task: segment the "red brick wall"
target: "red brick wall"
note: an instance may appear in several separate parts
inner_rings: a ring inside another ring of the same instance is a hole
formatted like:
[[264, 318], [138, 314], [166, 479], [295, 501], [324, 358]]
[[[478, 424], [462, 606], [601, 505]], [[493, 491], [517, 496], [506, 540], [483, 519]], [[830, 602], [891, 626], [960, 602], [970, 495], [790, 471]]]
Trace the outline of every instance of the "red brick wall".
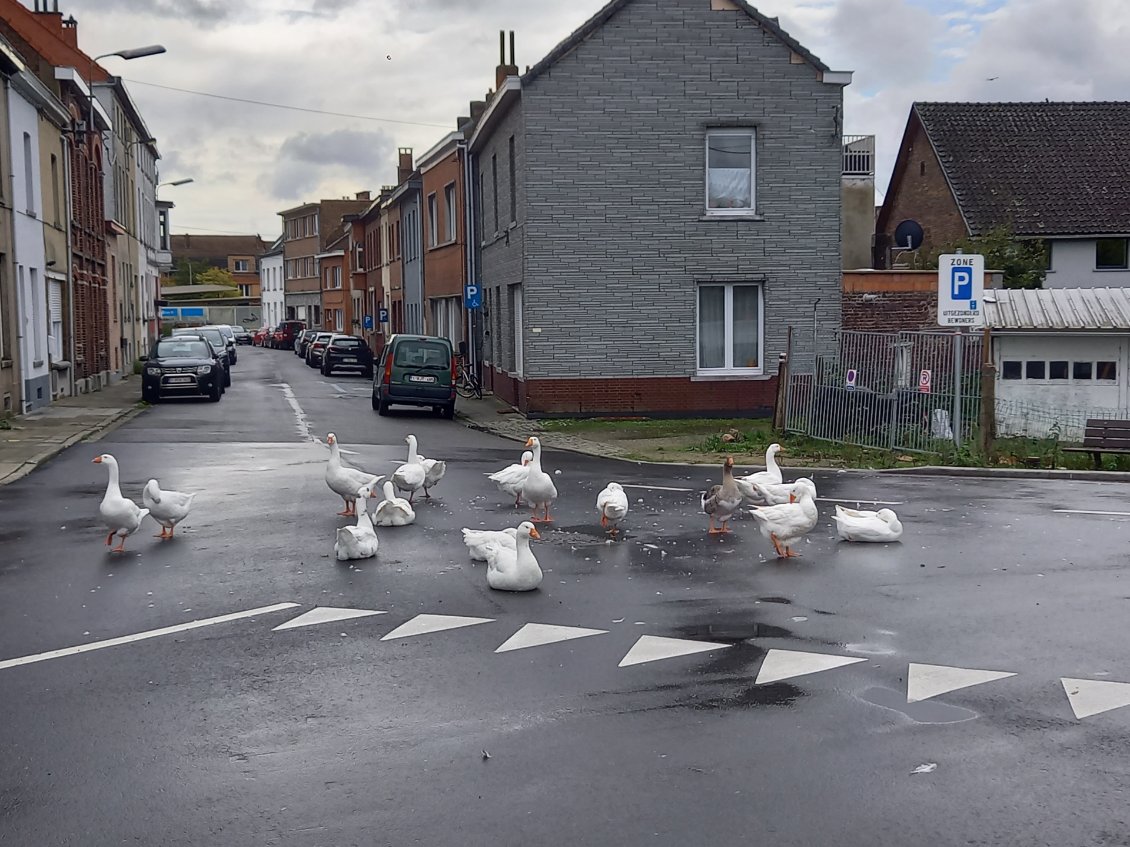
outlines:
[[[842, 328], [846, 330], [884, 332], [894, 332], [906, 330], [937, 330], [937, 271], [844, 271], [842, 278]], [[995, 285], [994, 272], [986, 271], [984, 284], [987, 289]]]

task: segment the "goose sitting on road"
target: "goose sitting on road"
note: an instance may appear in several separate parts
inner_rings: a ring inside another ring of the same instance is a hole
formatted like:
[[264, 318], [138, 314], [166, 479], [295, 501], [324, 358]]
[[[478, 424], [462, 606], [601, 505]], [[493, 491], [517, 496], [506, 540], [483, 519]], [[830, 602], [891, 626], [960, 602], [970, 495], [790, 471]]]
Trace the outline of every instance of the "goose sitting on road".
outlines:
[[343, 561], [369, 558], [376, 555], [379, 542], [366, 506], [367, 501], [372, 495], [372, 486], [366, 486], [359, 489], [355, 495], [357, 524], [337, 529], [334, 550], [337, 560]]
[[627, 515], [629, 508], [628, 500], [622, 486], [615, 482], [611, 482], [597, 495], [596, 507], [601, 516], [601, 525], [611, 534], [616, 536], [619, 532], [618, 525]]
[[897, 541], [901, 538], [903, 527], [895, 512], [889, 509], [882, 509], [877, 511], [857, 510], [850, 509], [837, 505], [834, 519], [836, 523], [839, 537], [844, 540], [858, 542], [884, 543]]
[[[732, 472], [734, 463], [732, 457], [726, 457], [723, 467], [723, 481], [721, 485], [715, 485], [701, 497], [702, 510], [709, 516], [709, 534], [730, 533], [727, 525], [732, 516], [740, 508], [742, 501], [742, 494], [737, 485]], [[715, 521], [719, 522], [719, 527], [715, 529]]]
[[801, 479], [796, 482], [795, 502], [777, 505], [755, 507], [751, 513], [758, 524], [762, 535], [771, 541], [779, 557], [786, 558], [798, 556], [790, 547], [814, 529], [818, 521], [818, 512], [815, 502], [815, 487], [810, 480]]
[[427, 478], [427, 472], [416, 450], [416, 440], [414, 436], [410, 435], [405, 439], [409, 446], [407, 462], [398, 467], [391, 477], [396, 489], [409, 495], [408, 502], [412, 503], [414, 496], [417, 492], [425, 489]]
[[119, 469], [117, 460], [109, 453], [96, 456], [91, 462], [107, 465], [109, 472], [109, 477], [105, 493], [99, 507], [100, 517], [109, 530], [105, 543], [110, 546], [115, 535], [119, 538], [118, 545], [111, 548], [111, 552], [123, 552], [125, 539], [139, 530], [143, 521], [149, 510], [138, 506], [135, 502], [122, 496], [119, 485]]
[[499, 471], [488, 475], [488, 479], [495, 483], [501, 492], [514, 496], [515, 500], [515, 509], [521, 505], [521, 494], [528, 472], [528, 464], [532, 461], [533, 455], [529, 450], [522, 454], [521, 463], [514, 463]]
[[765, 504], [755, 488], [754, 484], [781, 484], [783, 480], [782, 472], [776, 461], [776, 456], [783, 450], [777, 442], [768, 446], [765, 455], [766, 470], [749, 474], [743, 477], [736, 478], [736, 482], [743, 496], [748, 502], [761, 505]]
[[797, 492], [796, 486], [802, 479], [815, 487], [810, 478], [800, 478], [796, 482], [775, 484], [771, 483], [753, 483], [752, 486], [759, 499], [755, 501], [760, 505], [778, 505], [793, 502], [794, 496]]
[[383, 484], [384, 499], [380, 501], [372, 515], [372, 520], [376, 526], [387, 527], [405, 526], [413, 523], [415, 519], [415, 512], [409, 501], [396, 496], [392, 482], [386, 479]]
[[516, 543], [517, 528], [508, 528], [500, 531], [492, 530], [474, 530], [463, 527], [462, 532], [464, 542], [468, 549], [471, 559], [475, 561], [487, 561], [488, 553], [492, 546], [499, 545], [513, 549], [517, 548]]
[[420, 463], [425, 469], [425, 481], [423, 487], [425, 498], [430, 499], [429, 489], [435, 486], [444, 476], [446, 469], [446, 464], [443, 460], [428, 459], [418, 453], [417, 439], [413, 434], [406, 437], [409, 446], [408, 461], [411, 462], [413, 453], [415, 453]]
[[[530, 437], [525, 446], [531, 448], [532, 458], [528, 468], [527, 477], [522, 488], [522, 498], [533, 510], [532, 522], [552, 522], [549, 512], [551, 505], [556, 501], [558, 493], [550, 475], [543, 470], [541, 462], [541, 443], [537, 437]], [[544, 509], [544, 516], [538, 517], [538, 508]]]
[[536, 589], [542, 581], [543, 574], [530, 546], [530, 538], [536, 539], [540, 537], [532, 522], [527, 521], [517, 526], [514, 547], [510, 547], [498, 542], [488, 542], [484, 545], [487, 564], [487, 581], [490, 588], [505, 591], [530, 591]]
[[150, 479], [143, 490], [143, 504], [149, 510], [149, 514], [162, 526], [162, 532], [156, 537], [166, 540], [174, 538], [174, 527], [188, 515], [196, 494], [161, 490], [156, 479]]
[[343, 499], [346, 508], [338, 515], [345, 516], [354, 516], [358, 489], [375, 484], [381, 478], [346, 465], [342, 461], [338, 442], [334, 433], [328, 433], [326, 441], [330, 448], [330, 456], [325, 473], [325, 480], [328, 487]]

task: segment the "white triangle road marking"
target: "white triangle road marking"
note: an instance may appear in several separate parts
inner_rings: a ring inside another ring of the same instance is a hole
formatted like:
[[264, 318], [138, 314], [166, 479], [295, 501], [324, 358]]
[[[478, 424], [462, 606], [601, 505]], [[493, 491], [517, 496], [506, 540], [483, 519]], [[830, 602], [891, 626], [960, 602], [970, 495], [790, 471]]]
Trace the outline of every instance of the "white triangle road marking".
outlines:
[[1118, 682], [1067, 678], [1060, 678], [1077, 720], [1122, 707], [1130, 706], [1130, 684]]
[[271, 631], [277, 631], [363, 617], [387, 614], [387, 612], [383, 611], [329, 607], [317, 607], [276, 627]]
[[432, 614], [420, 614], [406, 622], [381, 638], [382, 641], [390, 640], [475, 625], [490, 622], [494, 620], [485, 618]]
[[848, 657], [808, 652], [770, 649], [762, 663], [755, 684], [764, 684], [832, 669], [865, 661], [864, 658]]
[[528, 623], [523, 626], [494, 651], [499, 653], [602, 634], [607, 634], [606, 630], [533, 623]]
[[640, 637], [620, 662], [618, 667], [625, 667], [665, 659], [711, 651], [732, 646], [725, 644], [645, 635]]
[[1015, 673], [911, 663], [909, 667], [907, 685], [907, 702], [912, 703], [926, 700], [945, 693], [980, 684], [1015, 676]]

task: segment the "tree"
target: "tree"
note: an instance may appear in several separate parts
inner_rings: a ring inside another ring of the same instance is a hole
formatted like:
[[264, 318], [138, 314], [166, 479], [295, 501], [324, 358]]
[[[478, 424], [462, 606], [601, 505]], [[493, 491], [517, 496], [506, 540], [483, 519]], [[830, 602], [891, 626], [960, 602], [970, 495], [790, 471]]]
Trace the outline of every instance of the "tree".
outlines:
[[211, 267], [194, 276], [194, 285], [209, 285], [222, 286], [232, 289], [231, 291], [219, 292], [212, 294], [205, 294], [200, 296], [207, 298], [215, 298], [235, 296], [239, 296], [240, 292], [238, 285], [234, 280], [232, 273], [225, 269]]
[[1004, 288], [1027, 289], [1042, 289], [1048, 265], [1047, 246], [1042, 240], [1017, 240], [1008, 226], [999, 226], [980, 236], [966, 238], [942, 248], [930, 256], [926, 263], [929, 268], [937, 268], [939, 255], [956, 253], [959, 248], [965, 253], [984, 254], [986, 269], [1003, 271]]

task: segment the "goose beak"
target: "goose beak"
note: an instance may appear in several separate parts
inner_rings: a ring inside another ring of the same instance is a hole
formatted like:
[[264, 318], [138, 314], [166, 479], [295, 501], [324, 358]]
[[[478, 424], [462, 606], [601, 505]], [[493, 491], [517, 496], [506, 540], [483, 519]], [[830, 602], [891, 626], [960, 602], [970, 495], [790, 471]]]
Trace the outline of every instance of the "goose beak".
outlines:
[[541, 537], [536, 528], [531, 528], [530, 534], [530, 538], [540, 540]]
[[101, 456], [96, 456], [92, 461], [92, 463], [102, 463], [102, 459]]
[[533, 437], [530, 437], [527, 441], [525, 445], [526, 447], [530, 447], [534, 446], [534, 442]]

